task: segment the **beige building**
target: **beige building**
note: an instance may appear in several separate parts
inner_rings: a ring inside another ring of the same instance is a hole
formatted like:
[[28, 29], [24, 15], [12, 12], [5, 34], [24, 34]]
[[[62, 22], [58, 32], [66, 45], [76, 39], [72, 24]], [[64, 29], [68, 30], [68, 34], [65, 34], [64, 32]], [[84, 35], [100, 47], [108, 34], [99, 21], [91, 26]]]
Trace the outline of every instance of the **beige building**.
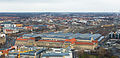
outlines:
[[91, 39], [91, 41], [87, 42], [80, 42], [75, 39], [76, 38], [71, 39], [67, 39], [62, 41], [54, 40], [41, 40], [35, 41], [35, 39], [27, 39], [19, 38], [17, 39], [16, 40], [15, 45], [20, 46], [22, 45], [27, 46], [36, 46], [49, 47], [60, 47], [65, 48], [70, 47], [74, 49], [83, 49], [81, 50], [88, 49], [93, 50], [97, 47], [98, 43], [97, 39], [96, 41]]

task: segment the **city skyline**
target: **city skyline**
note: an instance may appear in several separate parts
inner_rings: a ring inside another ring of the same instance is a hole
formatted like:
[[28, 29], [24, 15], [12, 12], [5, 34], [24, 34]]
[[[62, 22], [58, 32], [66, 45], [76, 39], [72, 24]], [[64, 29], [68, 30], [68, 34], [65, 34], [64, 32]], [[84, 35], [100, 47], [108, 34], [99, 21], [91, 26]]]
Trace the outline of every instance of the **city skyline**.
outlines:
[[0, 0], [0, 12], [119, 12], [120, 10], [119, 3], [120, 1], [118, 0], [90, 0], [92, 1], [86, 0], [10, 0], [12, 1], [6, 0]]

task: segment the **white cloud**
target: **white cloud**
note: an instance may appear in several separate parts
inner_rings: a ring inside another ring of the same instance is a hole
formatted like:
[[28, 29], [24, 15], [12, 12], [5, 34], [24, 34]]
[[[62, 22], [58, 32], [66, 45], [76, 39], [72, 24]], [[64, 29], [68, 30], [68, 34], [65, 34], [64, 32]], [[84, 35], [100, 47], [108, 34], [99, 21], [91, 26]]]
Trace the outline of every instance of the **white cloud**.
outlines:
[[118, 11], [120, 8], [119, 6], [120, 4], [119, 5], [120, 1], [118, 0], [10, 0], [12, 1], [8, 0], [0, 0], [0, 11], [49, 11], [47, 12], [52, 11], [64, 11], [68, 12], [71, 11], [75, 12], [74, 11], [78, 12], [87, 11]]

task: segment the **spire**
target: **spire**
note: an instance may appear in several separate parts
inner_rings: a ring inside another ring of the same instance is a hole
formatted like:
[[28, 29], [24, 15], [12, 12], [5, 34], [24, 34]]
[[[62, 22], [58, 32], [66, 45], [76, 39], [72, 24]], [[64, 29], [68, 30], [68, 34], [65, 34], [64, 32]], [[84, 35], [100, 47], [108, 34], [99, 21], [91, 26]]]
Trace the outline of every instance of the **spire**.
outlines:
[[92, 34], [93, 34], [92, 30], [91, 33]]
[[91, 41], [95, 40], [93, 38], [93, 37], [91, 37]]
[[[91, 39], [92, 42], [94, 40], [93, 37], [92, 35]], [[91, 30], [91, 36], [92, 34], [93, 36], [93, 32]]]

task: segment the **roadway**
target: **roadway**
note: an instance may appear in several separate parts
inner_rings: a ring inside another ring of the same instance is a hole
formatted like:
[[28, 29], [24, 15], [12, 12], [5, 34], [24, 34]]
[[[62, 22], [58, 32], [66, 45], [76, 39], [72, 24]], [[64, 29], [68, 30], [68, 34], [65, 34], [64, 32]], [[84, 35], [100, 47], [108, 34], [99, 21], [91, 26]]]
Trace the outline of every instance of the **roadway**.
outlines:
[[1, 46], [0, 50], [6, 49], [12, 47], [10, 46], [14, 46], [16, 38], [14, 37], [6, 36], [6, 40], [5, 44]]
[[80, 32], [81, 33], [88, 33], [93, 32], [93, 34], [96, 33], [98, 33], [104, 36], [107, 35], [112, 31], [116, 31], [118, 28], [116, 26], [112, 26], [106, 27], [96, 26], [98, 27], [90, 28]]

